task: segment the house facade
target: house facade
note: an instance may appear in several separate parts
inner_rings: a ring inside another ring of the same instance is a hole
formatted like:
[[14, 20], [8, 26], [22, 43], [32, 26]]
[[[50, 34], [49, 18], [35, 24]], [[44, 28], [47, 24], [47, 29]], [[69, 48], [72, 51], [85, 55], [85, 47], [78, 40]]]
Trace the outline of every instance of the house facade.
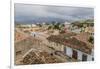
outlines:
[[57, 37], [53, 38], [51, 37], [47, 39], [49, 40], [49, 46], [53, 48], [58, 51], [63, 51], [66, 55], [67, 56], [71, 58], [73, 58], [79, 61], [93, 61], [94, 60], [93, 49], [92, 47], [88, 47], [88, 44], [87, 46], [84, 42], [78, 41], [80, 42], [76, 44], [76, 43], [74, 42], [79, 40], [72, 39], [70, 39], [74, 41], [71, 42], [69, 38], [68, 41], [69, 42], [63, 43], [63, 42], [67, 40], [62, 40], [61, 42], [61, 39], [57, 39]]
[[85, 32], [87, 32], [92, 36], [94, 36], [94, 28], [92, 27], [86, 27], [85, 30]]
[[77, 60], [82, 61], [93, 61], [94, 59], [93, 55], [94, 57], [93, 52], [92, 50], [91, 54], [88, 54], [76, 49], [74, 49], [70, 47], [66, 46], [66, 52], [65, 52], [67, 56], [68, 56]]

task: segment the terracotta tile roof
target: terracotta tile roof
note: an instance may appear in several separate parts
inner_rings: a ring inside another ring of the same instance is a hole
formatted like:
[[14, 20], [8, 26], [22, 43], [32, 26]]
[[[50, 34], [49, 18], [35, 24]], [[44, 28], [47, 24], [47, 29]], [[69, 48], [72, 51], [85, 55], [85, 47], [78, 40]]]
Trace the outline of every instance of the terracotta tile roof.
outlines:
[[90, 34], [87, 32], [83, 32], [75, 36], [72, 37], [75, 37], [77, 39], [90, 45], [93, 46], [93, 44], [89, 43], [88, 38], [89, 40]]
[[57, 58], [55, 56], [51, 55], [47, 52], [37, 52], [39, 51], [36, 52], [32, 51], [30, 52], [24, 57], [22, 61], [24, 65], [25, 64], [39, 64], [52, 63], [61, 63], [63, 61], [61, 61]]
[[28, 36], [22, 32], [20, 31], [15, 30], [14, 38], [15, 42], [18, 42], [27, 38]]
[[70, 47], [84, 52], [90, 54], [92, 50], [92, 47], [86, 43], [81, 41], [74, 37], [72, 37], [72, 38], [68, 36], [69, 37], [63, 38], [65, 36], [61, 37], [61, 35], [53, 35], [47, 38], [49, 41], [50, 41], [62, 44]]

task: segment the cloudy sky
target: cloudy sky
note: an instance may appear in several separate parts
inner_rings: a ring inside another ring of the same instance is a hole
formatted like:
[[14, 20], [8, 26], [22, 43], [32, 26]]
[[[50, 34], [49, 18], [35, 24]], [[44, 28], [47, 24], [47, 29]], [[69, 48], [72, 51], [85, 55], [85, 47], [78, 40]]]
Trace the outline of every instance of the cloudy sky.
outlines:
[[15, 8], [14, 9], [15, 16], [14, 17], [16, 22], [28, 23], [43, 22], [49, 22], [56, 21], [60, 22], [69, 21], [73, 21], [83, 19], [90, 19], [94, 18], [94, 9], [92, 8], [88, 8], [78, 7], [74, 7], [62, 6], [64, 7], [58, 6], [45, 6], [41, 5], [43, 6], [39, 5], [35, 5], [29, 4], [31, 5], [27, 4], [17, 4], [19, 3], [15, 4]]

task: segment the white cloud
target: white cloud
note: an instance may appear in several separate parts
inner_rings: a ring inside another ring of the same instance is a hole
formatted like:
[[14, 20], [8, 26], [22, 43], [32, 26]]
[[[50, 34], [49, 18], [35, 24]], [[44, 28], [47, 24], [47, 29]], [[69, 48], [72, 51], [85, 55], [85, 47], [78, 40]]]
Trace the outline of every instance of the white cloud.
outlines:
[[67, 19], [71, 19], [86, 18], [90, 18], [94, 16], [93, 12], [94, 14], [94, 12], [93, 8], [88, 8], [74, 7], [64, 7], [52, 6], [48, 6], [34, 5], [20, 4], [15, 4], [15, 19], [20, 19], [20, 20], [24, 18], [28, 19], [31, 18], [29, 19], [36, 18], [49, 17], [56, 18], [65, 19], [69, 18]]

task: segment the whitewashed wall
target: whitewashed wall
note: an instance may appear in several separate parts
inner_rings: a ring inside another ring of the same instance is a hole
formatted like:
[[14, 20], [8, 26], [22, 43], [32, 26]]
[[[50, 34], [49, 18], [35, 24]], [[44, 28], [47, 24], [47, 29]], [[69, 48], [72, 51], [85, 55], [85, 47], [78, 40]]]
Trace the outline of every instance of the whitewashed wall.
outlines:
[[84, 54], [82, 52], [77, 50], [78, 54], [77, 57], [78, 55], [78, 60], [80, 60], [81, 62], [82, 58], [82, 54]]
[[[75, 49], [74, 50], [77, 51], [78, 55], [77, 56], [78, 58], [76, 59], [82, 61], [82, 56], [83, 54], [87, 55], [87, 61], [92, 61], [93, 55], [93, 53], [91, 54], [90, 55], [85, 53]], [[53, 42], [50, 42], [50, 46], [56, 49], [56, 50], [63, 51], [64, 51], [64, 47], [66, 46], [58, 44], [57, 44]], [[67, 46], [66, 47], [66, 54], [67, 56], [72, 57], [73, 52], [73, 49]]]
[[66, 46], [66, 55], [69, 55], [67, 56], [72, 57], [72, 48]]
[[[89, 54], [91, 55], [85, 53], [75, 49], [74, 50], [77, 51], [78, 55], [77, 56], [78, 58], [76, 59], [82, 61], [82, 56], [83, 54], [87, 55], [87, 61], [92, 61], [93, 55]], [[73, 49], [69, 47], [66, 46], [66, 55], [70, 57], [72, 57], [73, 52]]]
[[91, 55], [87, 55], [87, 61], [92, 61], [92, 57], [93, 58]]

